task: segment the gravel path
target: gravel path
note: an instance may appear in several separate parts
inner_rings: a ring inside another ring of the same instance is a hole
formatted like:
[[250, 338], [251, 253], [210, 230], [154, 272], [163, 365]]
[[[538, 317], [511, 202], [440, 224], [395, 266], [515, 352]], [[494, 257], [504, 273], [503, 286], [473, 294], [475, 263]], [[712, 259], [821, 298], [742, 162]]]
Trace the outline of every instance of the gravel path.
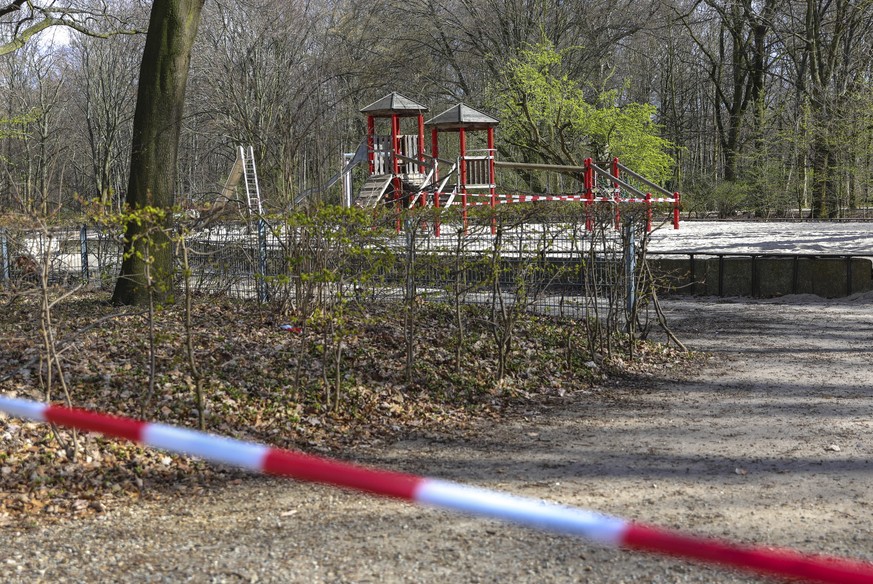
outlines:
[[[472, 436], [416, 435], [385, 447], [349, 453], [355, 460], [599, 510], [629, 518], [735, 540], [873, 560], [873, 369], [870, 362], [873, 337], [873, 299], [858, 298], [824, 303], [672, 301], [665, 305], [677, 333], [691, 348], [715, 352], [716, 358], [690, 380], [669, 381], [670, 372], [641, 388], [614, 386], [550, 406], [537, 405], [500, 427], [483, 428]], [[219, 490], [108, 511], [93, 518], [56, 525], [0, 528], [0, 581], [7, 582], [539, 582], [750, 582], [758, 580], [730, 572], [656, 557], [597, 548], [580, 541], [310, 485], [253, 477], [231, 482]]]

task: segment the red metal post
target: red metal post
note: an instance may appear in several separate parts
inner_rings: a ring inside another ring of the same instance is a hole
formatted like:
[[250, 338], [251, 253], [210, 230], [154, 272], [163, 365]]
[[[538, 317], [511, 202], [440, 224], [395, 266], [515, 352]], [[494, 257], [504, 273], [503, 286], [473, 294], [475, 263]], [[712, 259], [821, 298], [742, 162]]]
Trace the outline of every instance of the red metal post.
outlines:
[[438, 129], [432, 127], [431, 134], [431, 140], [432, 154], [434, 161], [435, 168], [434, 173], [434, 181], [437, 181], [439, 178], [437, 158], [438, 158], [439, 154]]
[[374, 163], [375, 131], [375, 120], [374, 116], [367, 116], [367, 137], [368, 159], [369, 173], [370, 175], [374, 174], [375, 168]]
[[647, 192], [645, 197], [646, 205], [646, 232], [651, 232], [652, 228], [652, 215], [651, 194]]
[[680, 196], [679, 192], [674, 192], [674, 198], [673, 221], [673, 225], [674, 229], [679, 229], [680, 211]]
[[426, 173], [426, 170], [424, 166], [425, 155], [424, 124], [424, 118], [423, 114], [418, 114], [418, 157], [420, 162], [422, 162], [419, 168], [419, 172]]
[[584, 184], [586, 199], [585, 205], [586, 223], [586, 231], [593, 231], [593, 219], [591, 214], [593, 202], [593, 176], [592, 159], [587, 157], [584, 161], [585, 170], [584, 173]]
[[[615, 219], [615, 228], [620, 230], [621, 222], [621, 217], [620, 204], [621, 200], [620, 195], [619, 185], [617, 181], [613, 180], [614, 198], [616, 206]], [[620, 175], [620, 170], [618, 166], [619, 162], [619, 158], [614, 157], [612, 161], [612, 176], [617, 179]]]
[[400, 149], [399, 144], [400, 140], [399, 135], [399, 117], [396, 115], [392, 115], [391, 120], [392, 165], [392, 171], [395, 176], [399, 175], [399, 159], [397, 155]]
[[[417, 140], [418, 158], [421, 164], [419, 166], [419, 172], [422, 174], [427, 174], [424, 164], [425, 157], [424, 138], [424, 118], [423, 114], [418, 114], [418, 128]], [[426, 207], [426, 194], [422, 191], [418, 206]]]
[[462, 188], [462, 192], [466, 192], [466, 184], [467, 172], [465, 156], [466, 156], [466, 133], [464, 128], [458, 129], [459, 135], [459, 167], [460, 185]]

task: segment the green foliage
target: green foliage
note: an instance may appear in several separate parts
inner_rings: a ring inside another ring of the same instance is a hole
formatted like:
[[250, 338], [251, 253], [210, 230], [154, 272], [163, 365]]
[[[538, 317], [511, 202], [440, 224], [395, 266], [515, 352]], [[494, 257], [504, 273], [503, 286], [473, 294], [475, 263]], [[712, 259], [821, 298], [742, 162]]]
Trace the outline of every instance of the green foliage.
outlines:
[[749, 183], [741, 181], [724, 181], [715, 186], [712, 190], [711, 195], [711, 203], [720, 218], [725, 218], [734, 215], [746, 205], [750, 198], [753, 186]]
[[659, 135], [659, 126], [652, 120], [658, 111], [651, 104], [621, 103], [618, 91], [601, 91], [593, 100], [587, 98], [581, 86], [562, 71], [563, 52], [558, 52], [550, 42], [544, 42], [524, 51], [505, 66], [500, 82], [491, 87], [491, 100], [500, 114], [502, 138], [521, 150], [527, 160], [541, 160], [549, 163], [579, 165], [587, 155], [601, 161], [616, 156], [627, 165], [651, 180], [660, 182], [670, 177], [674, 162], [668, 152], [674, 146]]
[[684, 211], [699, 218], [710, 216], [714, 214], [721, 218], [727, 218], [732, 217], [744, 211], [765, 209], [771, 201], [762, 189], [764, 184], [756, 181], [731, 181], [715, 180], [710, 177], [695, 177], [688, 180], [682, 193], [682, 207]]

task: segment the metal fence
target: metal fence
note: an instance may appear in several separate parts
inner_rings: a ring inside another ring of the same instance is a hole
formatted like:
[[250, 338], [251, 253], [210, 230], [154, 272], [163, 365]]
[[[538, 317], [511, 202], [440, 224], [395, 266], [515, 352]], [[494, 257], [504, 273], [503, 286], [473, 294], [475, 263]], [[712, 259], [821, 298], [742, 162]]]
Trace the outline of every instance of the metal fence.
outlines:
[[[492, 304], [497, 296], [511, 304], [519, 299], [549, 314], [577, 314], [577, 306], [587, 297], [612, 297], [616, 285], [626, 286], [627, 234], [613, 228], [586, 230], [584, 222], [546, 222], [503, 225], [497, 230], [490, 222], [443, 223], [438, 237], [432, 224], [425, 221], [406, 224], [404, 230], [366, 228], [343, 233], [340, 225], [334, 231], [310, 227], [261, 222], [218, 225], [186, 237], [192, 288], [198, 292], [299, 303], [316, 289], [320, 298], [341, 293], [368, 300], [408, 298], [410, 293], [421, 300]], [[64, 286], [83, 283], [96, 287], [112, 287], [120, 269], [122, 246], [121, 234], [84, 226], [72, 229], [0, 230], [0, 286], [18, 288], [35, 285], [42, 270], [46, 271], [49, 284]]]
[[85, 282], [103, 285], [113, 284], [120, 268], [122, 244], [120, 234], [80, 226], [75, 228], [27, 229], [0, 229], [0, 284], [9, 287], [24, 287], [34, 284], [45, 274], [48, 284], [65, 286]]
[[396, 289], [400, 292], [413, 285], [418, 296], [428, 301], [449, 302], [460, 300], [465, 303], [492, 305], [499, 294], [504, 302], [513, 303], [520, 299], [539, 312], [562, 315], [578, 314], [578, 305], [590, 296], [609, 297], [619, 282], [623, 255], [621, 234], [613, 229], [600, 235], [605, 236], [598, 244], [591, 240], [596, 234], [584, 230], [584, 225], [569, 223], [520, 224], [495, 235], [488, 224], [464, 228], [459, 224], [444, 226], [441, 237], [435, 237], [431, 230], [418, 230], [414, 241], [395, 239], [395, 245], [405, 244], [405, 248], [396, 249], [395, 264], [392, 271], [384, 274], [382, 281], [398, 283]]
[[[273, 269], [265, 272], [259, 269], [265, 257], [259, 243], [257, 227], [244, 224], [232, 224], [213, 227], [199, 232], [189, 239], [189, 258], [193, 289], [199, 292], [218, 293], [241, 298], [257, 298], [259, 285], [257, 277], [278, 273], [275, 259]], [[281, 255], [281, 249], [275, 237], [268, 236], [272, 240], [266, 253], [275, 258]]]

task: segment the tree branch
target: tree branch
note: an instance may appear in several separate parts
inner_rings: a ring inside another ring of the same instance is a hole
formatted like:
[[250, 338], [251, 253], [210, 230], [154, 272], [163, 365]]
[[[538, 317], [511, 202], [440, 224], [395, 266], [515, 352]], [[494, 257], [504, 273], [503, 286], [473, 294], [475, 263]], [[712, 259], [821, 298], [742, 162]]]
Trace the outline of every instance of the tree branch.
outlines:
[[[120, 20], [106, 12], [99, 12], [69, 7], [40, 7], [27, 0], [16, 0], [0, 8], [0, 17], [20, 11], [26, 3], [30, 12], [11, 23], [15, 29], [12, 38], [0, 44], [0, 57], [14, 52], [21, 48], [37, 34], [51, 27], [62, 26], [94, 38], [108, 38], [113, 36], [125, 34], [129, 35], [145, 33], [143, 29], [125, 28]], [[91, 27], [80, 21], [94, 21], [100, 19], [114, 21], [120, 26], [109, 30], [101, 30]], [[26, 25], [33, 20], [34, 24]]]

